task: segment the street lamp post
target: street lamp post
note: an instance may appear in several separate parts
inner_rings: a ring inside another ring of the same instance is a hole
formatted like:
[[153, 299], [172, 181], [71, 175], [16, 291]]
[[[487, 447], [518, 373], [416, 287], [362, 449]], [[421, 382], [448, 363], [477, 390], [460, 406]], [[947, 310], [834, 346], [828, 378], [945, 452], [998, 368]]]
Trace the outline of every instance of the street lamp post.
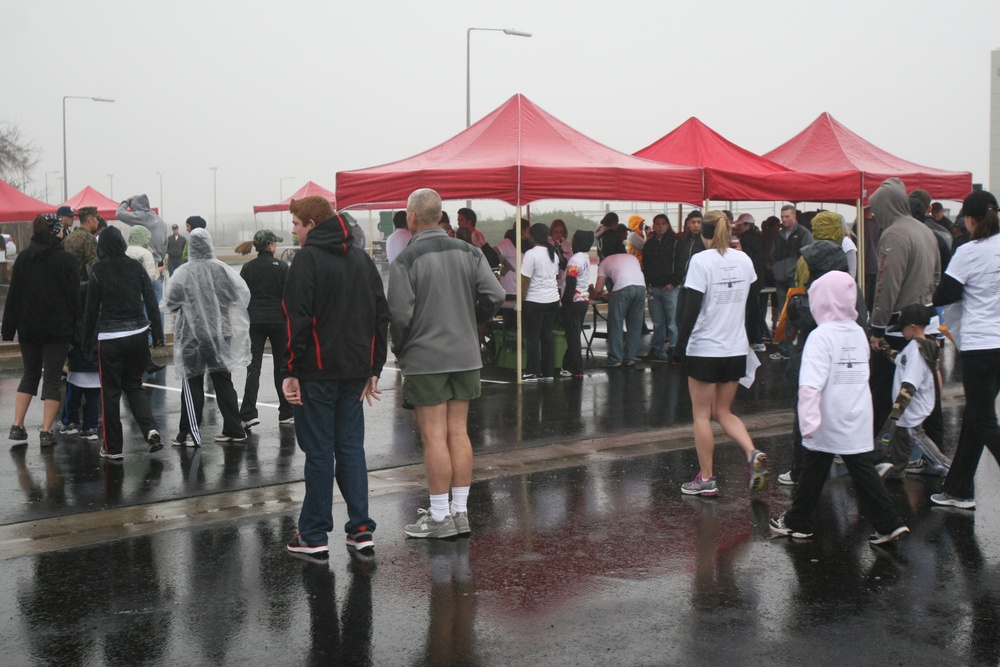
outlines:
[[[297, 177], [281, 177], [279, 180], [279, 202], [284, 202], [283, 191], [283, 182], [286, 180], [293, 180]], [[284, 211], [279, 211], [279, 227], [283, 233]]]
[[116, 100], [106, 98], [83, 96], [63, 96], [62, 101], [63, 148], [63, 201], [68, 200], [67, 158], [66, 123], [66, 99], [88, 99], [98, 102], [107, 102], [112, 103]]
[[507, 35], [523, 37], [532, 37], [531, 33], [525, 32], [510, 28], [503, 29], [495, 28], [467, 28], [467, 68], [466, 85], [466, 127], [471, 126], [471, 77], [470, 73], [471, 69], [471, 31], [491, 31], [502, 32]]
[[45, 199], [46, 203], [51, 203], [49, 200], [49, 193], [48, 176], [51, 174], [58, 174], [62, 173], [58, 170], [47, 172], [45, 174]]
[[114, 199], [113, 192], [113, 179], [114, 175], [112, 174], [108, 174], [109, 182], [109, 198]]
[[217, 234], [218, 233], [217, 220], [217, 167], [210, 167], [210, 169], [213, 173], [213, 226]]
[[161, 218], [164, 216], [163, 189], [163, 178], [164, 172], [160, 171], [155, 172], [159, 177], [159, 214]]

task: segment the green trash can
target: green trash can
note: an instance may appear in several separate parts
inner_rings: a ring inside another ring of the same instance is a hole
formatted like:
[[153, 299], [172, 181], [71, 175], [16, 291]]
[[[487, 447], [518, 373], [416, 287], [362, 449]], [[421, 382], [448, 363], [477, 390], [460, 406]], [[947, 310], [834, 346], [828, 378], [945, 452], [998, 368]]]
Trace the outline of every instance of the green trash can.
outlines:
[[[494, 338], [495, 342], [496, 366], [500, 368], [516, 370], [516, 331], [499, 331]], [[553, 329], [554, 345], [554, 371], [558, 372], [561, 368], [562, 362], [567, 348], [565, 332], [559, 329]], [[522, 357], [522, 363], [526, 362], [526, 358]]]

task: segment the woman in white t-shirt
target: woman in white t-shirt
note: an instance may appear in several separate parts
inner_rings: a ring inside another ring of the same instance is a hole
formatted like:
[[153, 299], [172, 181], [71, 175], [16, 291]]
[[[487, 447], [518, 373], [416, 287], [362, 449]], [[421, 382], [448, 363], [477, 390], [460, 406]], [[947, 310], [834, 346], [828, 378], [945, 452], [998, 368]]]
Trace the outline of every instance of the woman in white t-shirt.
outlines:
[[545, 224], [537, 223], [531, 226], [529, 232], [535, 246], [523, 255], [521, 270], [523, 299], [523, 320], [527, 362], [522, 378], [523, 382], [551, 381], [554, 377], [554, 344], [553, 327], [559, 304], [559, 294], [557, 284], [559, 273], [559, 259], [557, 253], [549, 244], [549, 229]]
[[746, 454], [751, 492], [763, 489], [767, 482], [766, 455], [755, 447], [744, 423], [730, 411], [739, 380], [746, 372], [746, 357], [750, 350], [745, 327], [745, 306], [751, 284], [757, 279], [752, 262], [744, 252], [730, 248], [730, 231], [727, 217], [721, 211], [709, 211], [703, 218], [701, 234], [706, 250], [691, 257], [684, 285], [684, 312], [680, 313], [681, 327], [676, 357], [687, 359], [688, 381], [694, 420], [694, 435], [700, 470], [692, 481], [682, 485], [682, 492], [691, 495], [714, 496], [719, 493], [713, 469], [714, 439], [711, 423], [713, 418]]
[[981, 191], [970, 194], [963, 203], [962, 214], [971, 239], [956, 250], [933, 297], [933, 305], [940, 306], [962, 301], [962, 312], [958, 343], [962, 360], [962, 371], [966, 402], [959, 442], [941, 493], [932, 495], [931, 499], [935, 504], [971, 509], [975, 507], [974, 479], [984, 445], [1000, 462], [1000, 426], [997, 421], [995, 404], [1000, 387], [1000, 224], [997, 198], [989, 192]]
[[562, 361], [561, 376], [578, 378], [583, 378], [581, 334], [589, 305], [589, 286], [590, 252], [594, 239], [594, 231], [577, 230], [574, 235], [572, 248], [573, 252], [567, 263], [565, 274], [565, 288], [562, 298], [565, 315], [565, 331], [567, 346], [566, 352]]

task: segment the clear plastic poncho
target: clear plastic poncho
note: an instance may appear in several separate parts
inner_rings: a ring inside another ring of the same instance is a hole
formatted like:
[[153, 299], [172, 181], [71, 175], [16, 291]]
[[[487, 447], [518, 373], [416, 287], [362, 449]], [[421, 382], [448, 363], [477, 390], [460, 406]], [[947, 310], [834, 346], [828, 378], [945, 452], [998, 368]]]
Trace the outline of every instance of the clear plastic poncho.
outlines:
[[177, 269], [170, 280], [167, 294], [162, 306], [163, 312], [175, 314], [174, 335], [174, 361], [177, 368], [182, 369], [185, 377], [199, 376], [206, 372], [233, 371], [247, 366], [251, 360], [249, 332], [250, 323], [247, 309], [251, 295], [246, 283], [234, 269], [216, 259], [210, 234], [205, 229], [193, 229], [189, 237], [189, 261]]

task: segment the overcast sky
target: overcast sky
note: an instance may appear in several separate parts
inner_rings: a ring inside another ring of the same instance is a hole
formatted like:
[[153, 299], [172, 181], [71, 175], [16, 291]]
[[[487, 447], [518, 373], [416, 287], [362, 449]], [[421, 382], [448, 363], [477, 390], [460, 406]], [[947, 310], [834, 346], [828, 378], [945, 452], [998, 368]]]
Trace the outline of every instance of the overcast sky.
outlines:
[[1000, 47], [1000, 1], [844, 0], [823, 3], [783, 1], [620, 2], [531, 0], [404, 2], [172, 0], [168, 2], [5, 0], [0, 7], [0, 122], [15, 122], [40, 151], [34, 191], [41, 194], [49, 171], [50, 201], [56, 202], [62, 166], [62, 96], [78, 95], [114, 98], [114, 104], [67, 100], [68, 183], [71, 196], [88, 184], [110, 195], [109, 173], [115, 199], [145, 191], [154, 205], [160, 204], [158, 171], [163, 171], [163, 211], [170, 222], [213, 211], [212, 167], [217, 167], [218, 213], [251, 212], [253, 205], [277, 202], [282, 176], [285, 197], [309, 179], [333, 190], [337, 171], [371, 166], [409, 156], [442, 142], [465, 127], [466, 28], [514, 28], [534, 33], [530, 39], [486, 32], [472, 33], [472, 122], [519, 92], [571, 126], [608, 146], [630, 153], [648, 145], [692, 115], [747, 149], [763, 154], [785, 141], [826, 111], [859, 134], [900, 157], [936, 168], [972, 171], [975, 183], [988, 181], [990, 50]]

